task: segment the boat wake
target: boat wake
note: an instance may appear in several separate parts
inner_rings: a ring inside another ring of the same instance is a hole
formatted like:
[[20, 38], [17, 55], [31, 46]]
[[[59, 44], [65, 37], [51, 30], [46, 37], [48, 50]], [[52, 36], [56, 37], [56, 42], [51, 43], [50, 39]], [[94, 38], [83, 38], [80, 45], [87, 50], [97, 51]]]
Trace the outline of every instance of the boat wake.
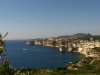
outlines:
[[28, 50], [24, 48], [23, 48], [23, 50]]
[[32, 49], [27, 49], [23, 48], [23, 50], [30, 50]]

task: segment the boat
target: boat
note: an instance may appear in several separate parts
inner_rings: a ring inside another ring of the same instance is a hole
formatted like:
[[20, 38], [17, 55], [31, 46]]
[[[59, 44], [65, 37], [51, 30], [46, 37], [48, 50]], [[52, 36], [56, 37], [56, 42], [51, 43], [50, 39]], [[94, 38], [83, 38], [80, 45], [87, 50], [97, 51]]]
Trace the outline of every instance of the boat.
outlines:
[[23, 50], [28, 50], [24, 48], [23, 48]]

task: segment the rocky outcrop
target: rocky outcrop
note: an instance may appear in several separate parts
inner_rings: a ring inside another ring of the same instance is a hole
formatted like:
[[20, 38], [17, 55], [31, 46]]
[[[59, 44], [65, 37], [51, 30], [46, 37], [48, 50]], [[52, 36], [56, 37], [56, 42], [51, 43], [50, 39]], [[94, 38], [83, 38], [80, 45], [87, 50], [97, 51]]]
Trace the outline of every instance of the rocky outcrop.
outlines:
[[98, 50], [98, 51], [93, 48], [98, 47], [99, 49], [100, 45], [100, 40], [95, 40], [92, 38], [89, 39], [91, 40], [85, 40], [74, 38], [76, 39], [62, 38], [50, 38], [46, 39], [38, 39], [40, 40], [37, 39], [31, 42], [34, 43], [36, 45], [41, 45], [51, 47], [56, 47], [60, 49], [60, 51], [65, 51], [78, 52], [83, 54], [87, 56], [85, 57], [95, 57], [99, 56], [99, 52], [100, 50]]

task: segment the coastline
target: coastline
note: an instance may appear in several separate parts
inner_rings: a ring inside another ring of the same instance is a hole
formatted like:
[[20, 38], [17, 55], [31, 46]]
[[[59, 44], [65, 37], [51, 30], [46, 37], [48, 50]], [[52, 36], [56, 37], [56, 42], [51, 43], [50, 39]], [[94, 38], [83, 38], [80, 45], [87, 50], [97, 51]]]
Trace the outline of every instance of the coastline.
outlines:
[[30, 40], [30, 44], [36, 45], [40, 45], [50, 47], [55, 47], [60, 49], [60, 51], [66, 51], [66, 50], [70, 52], [77, 52], [83, 54], [87, 57], [98, 57], [99, 59], [100, 55], [99, 57], [100, 52], [99, 54], [97, 50], [95, 50], [95, 48], [99, 48], [100, 46], [100, 40], [95, 40], [92, 38], [88, 39], [90, 40], [86, 40], [82, 39], [84, 40], [80, 39], [74, 39], [60, 38], [49, 38], [47, 39], [40, 39]]

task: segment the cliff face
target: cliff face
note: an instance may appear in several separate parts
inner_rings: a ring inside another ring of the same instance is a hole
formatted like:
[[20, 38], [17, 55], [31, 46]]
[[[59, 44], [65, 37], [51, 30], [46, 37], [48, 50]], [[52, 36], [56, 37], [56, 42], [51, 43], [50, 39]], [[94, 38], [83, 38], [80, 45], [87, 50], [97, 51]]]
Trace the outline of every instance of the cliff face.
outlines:
[[99, 49], [100, 46], [100, 40], [93, 40], [93, 38], [89, 39], [91, 40], [86, 40], [74, 39], [60, 38], [50, 38], [48, 39], [34, 40], [34, 44], [37, 45], [41, 45], [51, 47], [56, 47], [61, 49], [62, 50], [63, 48], [63, 51], [67, 51], [66, 50], [74, 52], [78, 52], [86, 55], [86, 57], [90, 56], [91, 57], [97, 57], [99, 54], [99, 50], [98, 51], [94, 49], [92, 49], [98, 47]]

